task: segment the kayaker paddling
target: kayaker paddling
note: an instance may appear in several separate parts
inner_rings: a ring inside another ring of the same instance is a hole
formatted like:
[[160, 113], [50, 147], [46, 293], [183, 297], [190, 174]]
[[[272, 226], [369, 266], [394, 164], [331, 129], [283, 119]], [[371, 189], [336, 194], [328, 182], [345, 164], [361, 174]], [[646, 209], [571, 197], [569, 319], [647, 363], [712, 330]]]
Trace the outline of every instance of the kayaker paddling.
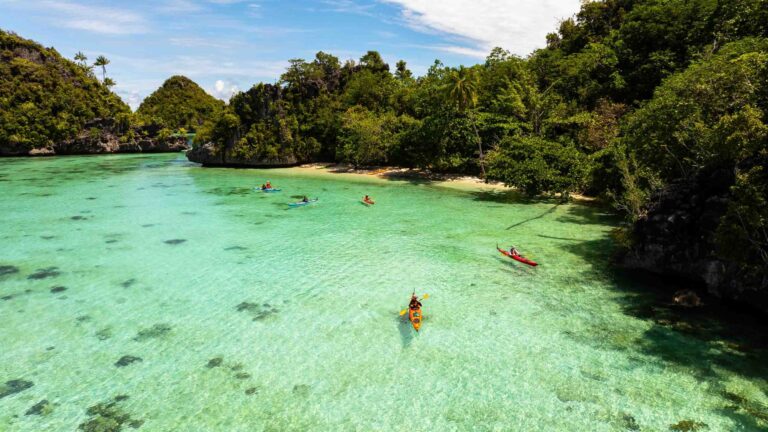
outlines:
[[365, 195], [363, 199], [363, 201], [365, 204], [372, 205], [374, 204], [374, 201], [368, 196], [370, 195]]
[[400, 314], [402, 316], [408, 313], [408, 317], [414, 329], [418, 332], [420, 328], [423, 318], [421, 309], [422, 307], [421, 300], [429, 298], [429, 294], [425, 294], [421, 299], [418, 298], [414, 291], [410, 300], [408, 308], [401, 311]]
[[318, 201], [318, 198], [308, 199], [305, 195], [300, 201], [296, 202], [288, 203], [288, 206], [293, 207], [301, 207], [308, 206]]
[[535, 261], [524, 257], [520, 254], [514, 246], [511, 246], [509, 250], [504, 249], [500, 248], [497, 243], [496, 247], [498, 251], [502, 254], [512, 259], [525, 264], [535, 267], [538, 265]]
[[422, 305], [417, 296], [414, 294], [411, 299], [410, 301], [409, 308], [412, 309], [417, 309], [421, 308]]
[[270, 181], [267, 181], [265, 187], [263, 188], [268, 189], [272, 189], [272, 186]]

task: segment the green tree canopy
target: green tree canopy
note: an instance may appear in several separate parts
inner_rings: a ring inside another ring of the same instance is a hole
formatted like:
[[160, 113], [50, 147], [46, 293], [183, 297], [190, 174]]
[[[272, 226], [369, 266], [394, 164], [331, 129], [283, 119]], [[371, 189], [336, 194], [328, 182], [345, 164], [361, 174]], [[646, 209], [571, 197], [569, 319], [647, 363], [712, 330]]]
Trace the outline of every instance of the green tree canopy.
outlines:
[[165, 81], [162, 86], [145, 99], [138, 108], [137, 113], [147, 121], [155, 121], [173, 130], [185, 129], [194, 133], [206, 121], [216, 116], [224, 108], [224, 103], [208, 94], [193, 81], [183, 76], [173, 76]]
[[88, 69], [64, 58], [52, 48], [45, 48], [34, 42], [20, 37], [15, 34], [0, 30], [0, 111], [0, 153], [25, 154], [34, 149], [48, 147], [74, 137], [88, 121], [130, 113], [128, 106], [106, 86], [95, 79]]

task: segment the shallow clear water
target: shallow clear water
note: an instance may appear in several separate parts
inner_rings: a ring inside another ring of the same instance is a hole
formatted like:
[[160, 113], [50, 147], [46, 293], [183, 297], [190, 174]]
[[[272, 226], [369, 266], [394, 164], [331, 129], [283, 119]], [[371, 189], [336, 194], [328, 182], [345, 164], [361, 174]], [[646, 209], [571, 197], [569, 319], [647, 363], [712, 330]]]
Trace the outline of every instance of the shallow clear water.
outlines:
[[[143, 422], [139, 430], [285, 431], [290, 430], [587, 430], [591, 431], [666, 430], [684, 420], [706, 424], [710, 430], [767, 430], [768, 422], [765, 352], [668, 326], [639, 312], [648, 308], [642, 284], [613, 275], [606, 264], [612, 249], [608, 234], [617, 221], [597, 208], [515, 200], [511, 195], [450, 188], [436, 184], [312, 174], [290, 170], [236, 170], [199, 168], [180, 155], [116, 155], [106, 156], [0, 160], [0, 267], [0, 326], [0, 431], [72, 430], [97, 416], [87, 408], [127, 394], [112, 408]], [[425, 320], [419, 335], [399, 315], [413, 290], [431, 295], [424, 303]], [[533, 269], [502, 257], [495, 250], [495, 243], [513, 244], [542, 264]], [[286, 204], [302, 194], [321, 198], [316, 205], [290, 210]], [[251, 189], [268, 178], [284, 191], [269, 195]], [[23, 379], [34, 385], [13, 393], [4, 382]], [[39, 415], [25, 413], [44, 398], [50, 403]], [[358, 201], [367, 192], [378, 202], [370, 209]], [[122, 366], [115, 365], [124, 355], [142, 359]]]

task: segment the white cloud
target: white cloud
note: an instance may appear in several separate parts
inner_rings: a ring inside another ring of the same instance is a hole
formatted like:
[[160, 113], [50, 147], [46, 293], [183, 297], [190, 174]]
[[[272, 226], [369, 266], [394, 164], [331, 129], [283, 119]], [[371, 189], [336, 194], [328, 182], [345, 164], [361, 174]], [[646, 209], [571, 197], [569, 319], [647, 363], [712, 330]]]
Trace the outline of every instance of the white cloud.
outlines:
[[60, 13], [55, 22], [59, 26], [106, 34], [131, 34], [144, 33], [148, 31], [145, 18], [140, 15], [129, 10], [110, 7], [84, 5], [74, 2], [59, 0], [42, 1], [40, 4], [44, 10]]
[[122, 88], [118, 85], [115, 89], [115, 93], [119, 95], [130, 107], [134, 111], [138, 108], [144, 98], [141, 95], [138, 91]]
[[482, 50], [487, 53], [496, 45], [522, 56], [530, 54], [534, 49], [544, 46], [546, 34], [555, 30], [559, 21], [578, 12], [581, 0], [380, 0], [402, 6], [402, 17], [411, 28], [423, 32], [436, 32], [451, 35], [468, 41], [472, 48], [448, 47], [458, 53], [462, 50]]
[[483, 49], [479, 49], [467, 47], [450, 45], [436, 45], [428, 47], [429, 48], [437, 50], [466, 56], [468, 57], [483, 58], [487, 57], [489, 50]]
[[228, 102], [234, 93], [238, 92], [238, 86], [226, 80], [216, 80], [213, 89], [207, 89], [208, 93], [217, 98]]
[[321, 3], [327, 6], [328, 9], [335, 12], [349, 13], [370, 16], [372, 15], [372, 10], [375, 5], [373, 4], [361, 4], [353, 0], [322, 0]]

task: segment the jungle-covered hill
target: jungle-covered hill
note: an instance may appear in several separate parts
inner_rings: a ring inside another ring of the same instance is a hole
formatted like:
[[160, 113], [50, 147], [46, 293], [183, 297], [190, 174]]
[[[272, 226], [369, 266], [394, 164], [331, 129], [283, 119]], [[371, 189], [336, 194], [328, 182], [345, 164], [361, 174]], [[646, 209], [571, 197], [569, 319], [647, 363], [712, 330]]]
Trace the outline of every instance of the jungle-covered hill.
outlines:
[[153, 151], [177, 151], [185, 147], [184, 141], [174, 138], [156, 126], [137, 123], [127, 105], [108, 88], [115, 83], [105, 75], [101, 82], [96, 76], [92, 66], [83, 61], [77, 63], [64, 58], [54, 48], [46, 48], [35, 42], [0, 29], [0, 155], [35, 155]]
[[208, 94], [195, 82], [184, 76], [173, 76], [165, 81], [162, 86], [145, 99], [138, 108], [137, 114], [153, 122], [176, 131], [183, 130], [194, 133], [205, 121], [210, 119], [224, 108], [224, 103]]

